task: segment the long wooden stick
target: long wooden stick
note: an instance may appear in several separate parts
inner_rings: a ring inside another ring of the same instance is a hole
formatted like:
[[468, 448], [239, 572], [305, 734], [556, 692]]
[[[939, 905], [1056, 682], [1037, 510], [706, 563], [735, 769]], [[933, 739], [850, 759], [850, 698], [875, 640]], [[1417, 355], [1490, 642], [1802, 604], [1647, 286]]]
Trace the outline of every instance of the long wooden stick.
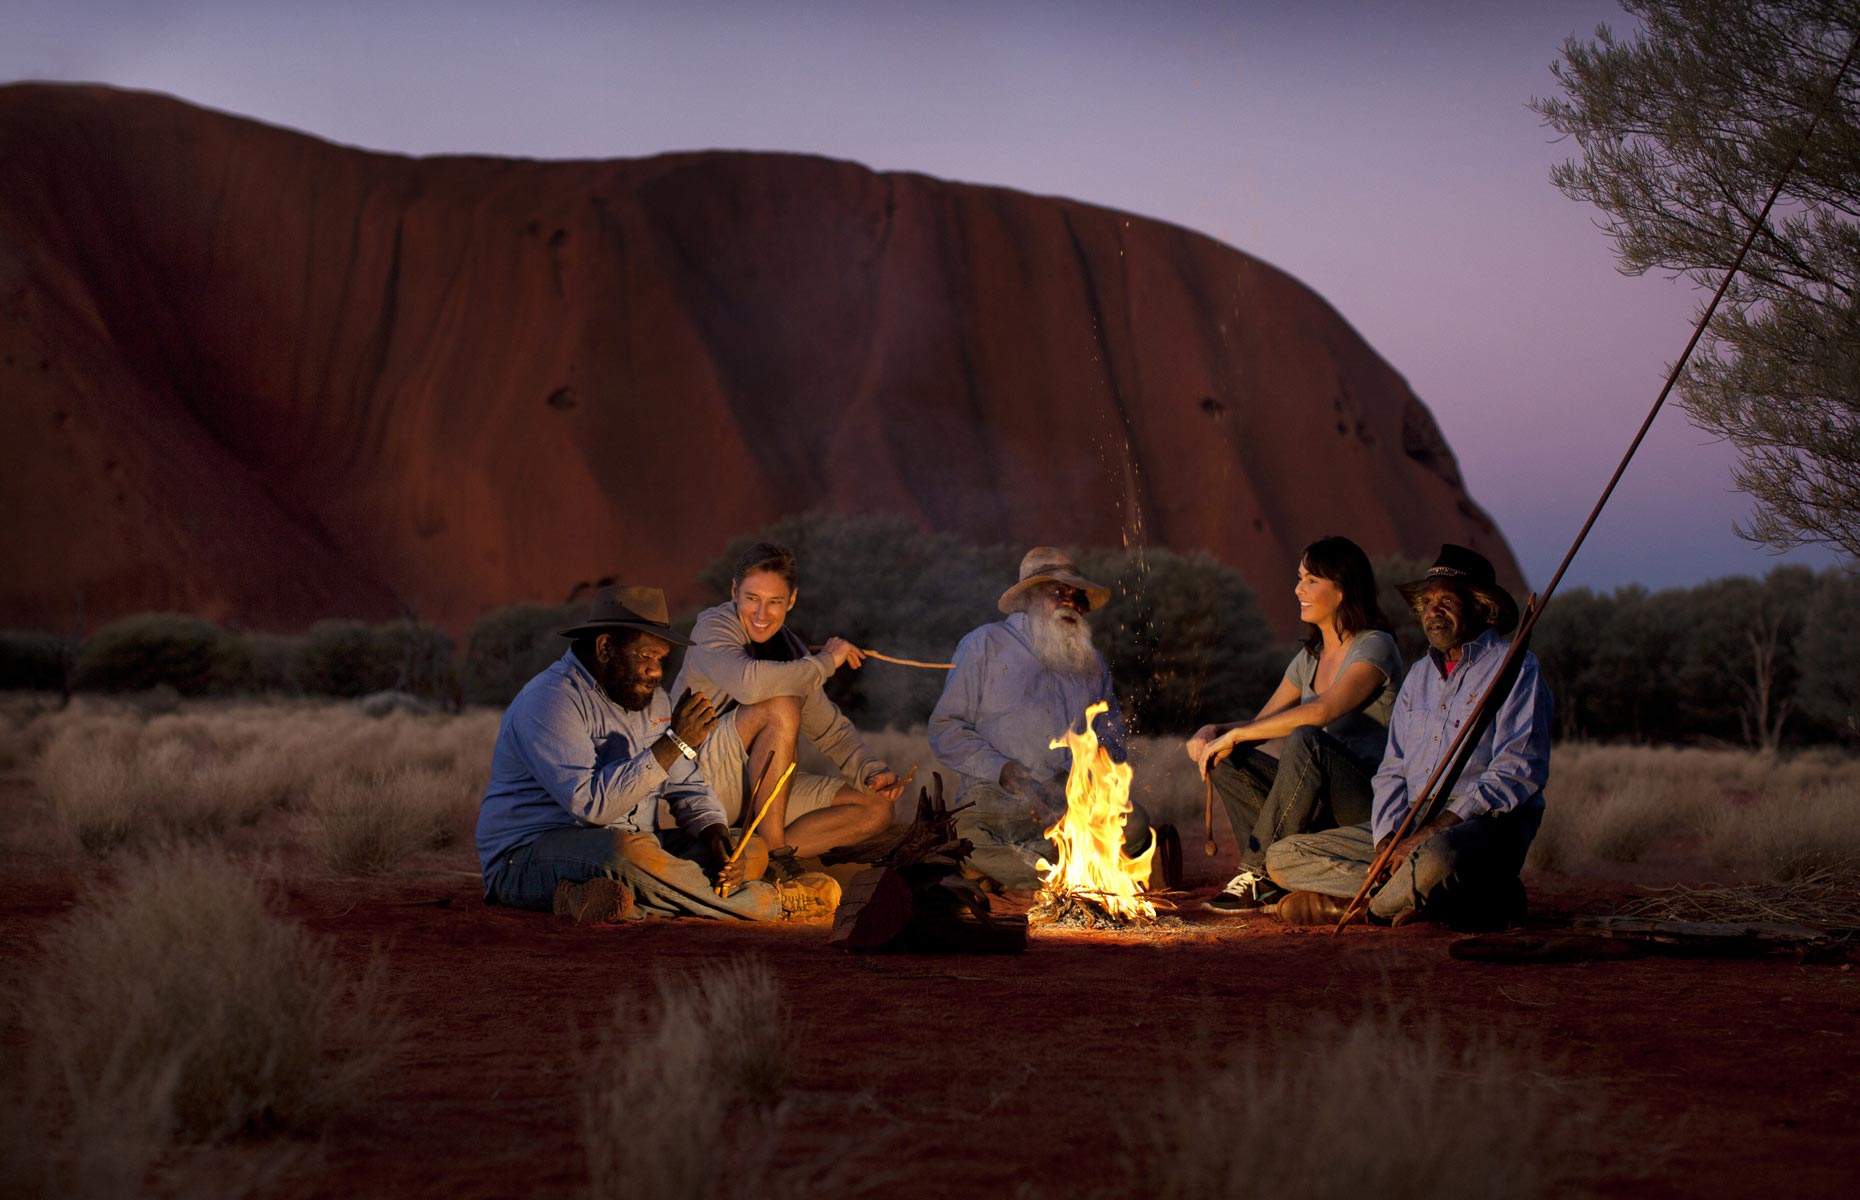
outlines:
[[[1860, 35], [1856, 36], [1787, 167], [1780, 175], [1716, 291], [1699, 318], [1680, 358], [1675, 362], [1659, 394], [1540, 598], [1534, 595], [1499, 673], [1465, 724], [1448, 755], [1414, 801], [1400, 828], [1373, 862], [1361, 888], [1334, 929], [1335, 934], [1353, 919], [1374, 891], [1394, 849], [1424, 811], [1429, 820], [1442, 796], [1430, 793], [1450, 765], [1454, 781], [1475, 744], [1468, 735], [1487, 718], [1499, 686], [1515, 683], [1515, 662], [1520, 659], [1531, 632], [1671, 392], [1758, 235], [1766, 229], [1768, 217], [1830, 104], [1839, 94], [1840, 85], [1860, 49]], [[1439, 790], [1445, 794], [1453, 780]]]
[[728, 863], [734, 863], [746, 849], [749, 840], [794, 772], [796, 764], [790, 763], [771, 791], [751, 823], [745, 830], [742, 840], [730, 856]]
[[1211, 773], [1205, 780], [1205, 796], [1204, 803], [1206, 834], [1204, 849], [1206, 856], [1213, 857], [1218, 853], [1214, 836], [1213, 819], [1213, 808], [1214, 786]]
[[[775, 799], [794, 772], [796, 764], [790, 763], [771, 791], [753, 820], [745, 830], [741, 839], [726, 861], [725, 866], [733, 865], [745, 852], [756, 828], [770, 809]], [[718, 889], [721, 898], [727, 898], [730, 892], [729, 885], [723, 884]], [[766, 777], [767, 765], [762, 775]], [[773, 765], [771, 756], [769, 765]]]
[[[901, 658], [888, 655], [872, 650], [860, 648], [860, 653], [865, 657], [892, 664], [917, 668], [946, 670], [954, 668], [954, 662], [932, 662]], [[823, 646], [809, 646], [810, 652], [819, 652]]]

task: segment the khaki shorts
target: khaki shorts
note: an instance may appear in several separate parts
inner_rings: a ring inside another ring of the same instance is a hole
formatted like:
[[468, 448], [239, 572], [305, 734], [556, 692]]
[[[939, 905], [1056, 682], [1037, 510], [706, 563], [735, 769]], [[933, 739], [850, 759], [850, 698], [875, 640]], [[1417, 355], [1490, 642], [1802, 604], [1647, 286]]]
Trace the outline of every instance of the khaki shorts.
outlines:
[[[733, 826], [741, 825], [748, 790], [752, 781], [746, 777], [747, 752], [736, 729], [737, 708], [722, 717], [699, 748], [698, 769], [723, 807], [727, 821]], [[797, 769], [784, 792], [785, 822], [830, 805], [842, 789], [852, 786], [842, 779], [804, 773]], [[667, 807], [661, 802], [660, 829], [675, 826]]]

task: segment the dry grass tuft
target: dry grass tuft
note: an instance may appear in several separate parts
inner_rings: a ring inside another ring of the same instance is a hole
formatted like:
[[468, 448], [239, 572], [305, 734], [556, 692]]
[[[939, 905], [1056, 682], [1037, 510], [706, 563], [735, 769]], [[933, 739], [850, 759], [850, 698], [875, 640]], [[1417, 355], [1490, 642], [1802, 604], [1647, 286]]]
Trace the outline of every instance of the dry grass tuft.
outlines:
[[[777, 1119], [769, 1113], [787, 1086], [788, 1010], [770, 970], [761, 960], [737, 959], [690, 979], [661, 978], [656, 999], [643, 1008], [621, 1004], [611, 1027], [598, 1038], [586, 1065], [581, 1093], [581, 1136], [588, 1161], [591, 1195], [696, 1198], [735, 1193], [728, 1182], [758, 1179], [773, 1148]], [[763, 1111], [737, 1116], [740, 1101]]]
[[476, 813], [480, 796], [450, 774], [416, 769], [407, 769], [360, 778], [341, 771], [314, 784], [309, 809], [316, 843], [330, 869], [337, 874], [363, 876], [390, 873], [402, 867], [411, 854], [458, 844]]
[[1596, 1168], [1589, 1153], [1603, 1113], [1582, 1089], [1547, 1078], [1529, 1060], [1484, 1034], [1460, 1042], [1434, 1020], [1410, 1030], [1389, 1015], [1371, 1014], [1351, 1024], [1323, 1017], [1297, 1042], [1270, 1050], [1258, 1043], [1244, 1048], [1222, 1067], [1196, 1071], [1167, 1085], [1131, 1124], [1126, 1143], [1133, 1183], [1144, 1194], [1191, 1200], [1258, 1197], [1270, 1200], [1320, 1200], [1374, 1196], [1388, 1200], [1504, 1196], [1514, 1200], [1571, 1194]]
[[383, 993], [384, 973], [377, 964], [358, 978], [345, 978], [316, 939], [267, 912], [257, 882], [237, 865], [197, 848], [167, 847], [161, 858], [131, 863], [117, 888], [93, 891], [46, 944], [46, 959], [20, 995], [27, 1105], [41, 1139], [48, 1190], [76, 1194], [137, 1194], [150, 1168], [179, 1145], [204, 1143], [236, 1134], [310, 1127], [357, 1100], [397, 1047], [404, 1026]]
[[1739, 923], [1746, 922], [1775, 922], [1812, 926], [1839, 933], [1860, 933], [1860, 859], [1799, 874], [1782, 882], [1666, 888], [1621, 907], [1621, 915], [1666, 920]]
[[1790, 758], [1728, 750], [1571, 745], [1559, 745], [1554, 753], [1544, 825], [1531, 849], [1530, 864], [1542, 870], [1573, 871], [1590, 862], [1638, 862], [1662, 849], [1700, 850], [1718, 865], [1781, 881], [1860, 859], [1860, 760], [1832, 753], [1806, 753]]
[[163, 840], [211, 840], [261, 819], [269, 812], [292, 809], [342, 783], [363, 784], [417, 774], [419, 782], [393, 783], [388, 790], [411, 797], [441, 830], [421, 844], [453, 845], [468, 831], [487, 778], [498, 715], [479, 711], [456, 717], [428, 717], [402, 713], [374, 719], [347, 705], [285, 704], [200, 705], [152, 716], [127, 705], [83, 702], [41, 720], [45, 749], [38, 755], [37, 776], [60, 823], [82, 848], [97, 855]]

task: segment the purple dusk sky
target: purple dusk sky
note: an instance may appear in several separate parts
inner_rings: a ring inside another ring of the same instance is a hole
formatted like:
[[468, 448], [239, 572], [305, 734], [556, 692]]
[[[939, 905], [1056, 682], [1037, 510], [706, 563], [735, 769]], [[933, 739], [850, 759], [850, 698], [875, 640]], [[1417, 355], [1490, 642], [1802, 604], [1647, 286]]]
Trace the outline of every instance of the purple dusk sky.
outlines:
[[[266, 0], [8, 0], [0, 78], [82, 80], [155, 90], [356, 146], [404, 152], [602, 158], [701, 148], [791, 150], [1092, 202], [1183, 224], [1277, 265], [1322, 294], [1413, 386], [1444, 428], [1475, 498], [1499, 520], [1532, 584], [1546, 582], [1683, 345], [1701, 295], [1682, 283], [1621, 277], [1590, 209], [1562, 198], [1546, 175], [1573, 147], [1553, 144], [1526, 103], [1555, 89], [1549, 68], [1565, 36], [1634, 23], [1604, 0], [1502, 4], [1479, 0], [1217, 4], [964, 0], [908, 6], [857, 0], [473, 3], [467, 0], [283, 3]], [[1778, 558], [1732, 534], [1749, 503], [1730, 489], [1731, 450], [1690, 426], [1676, 405], [1664, 413], [1567, 578], [1571, 584], [1664, 586], [1766, 570], [1779, 560], [1825, 566], [1834, 556], [1809, 550]]]

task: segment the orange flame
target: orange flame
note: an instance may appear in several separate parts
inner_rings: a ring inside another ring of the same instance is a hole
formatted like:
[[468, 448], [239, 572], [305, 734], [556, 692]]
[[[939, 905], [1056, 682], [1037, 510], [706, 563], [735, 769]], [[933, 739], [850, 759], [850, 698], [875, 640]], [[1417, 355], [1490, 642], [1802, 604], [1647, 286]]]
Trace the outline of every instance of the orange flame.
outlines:
[[1084, 734], [1068, 731], [1049, 746], [1071, 750], [1071, 766], [1066, 785], [1067, 811], [1044, 835], [1054, 843], [1056, 863], [1038, 862], [1043, 878], [1041, 896], [1047, 900], [1069, 895], [1087, 899], [1117, 919], [1155, 919], [1156, 909], [1144, 896], [1144, 885], [1149, 878], [1155, 840], [1135, 859], [1122, 854], [1124, 831], [1131, 809], [1129, 793], [1133, 772], [1129, 764], [1113, 762], [1108, 750], [1100, 745], [1092, 722], [1109, 708], [1103, 701], [1087, 708]]

